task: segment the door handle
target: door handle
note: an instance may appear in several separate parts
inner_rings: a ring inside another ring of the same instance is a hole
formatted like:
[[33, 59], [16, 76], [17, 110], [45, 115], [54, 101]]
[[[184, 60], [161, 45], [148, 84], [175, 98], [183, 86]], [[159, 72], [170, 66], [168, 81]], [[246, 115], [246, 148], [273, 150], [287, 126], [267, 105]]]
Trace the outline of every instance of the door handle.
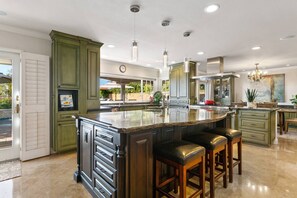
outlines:
[[20, 112], [20, 105], [18, 104], [16, 104], [15, 108], [15, 112], [18, 113]]

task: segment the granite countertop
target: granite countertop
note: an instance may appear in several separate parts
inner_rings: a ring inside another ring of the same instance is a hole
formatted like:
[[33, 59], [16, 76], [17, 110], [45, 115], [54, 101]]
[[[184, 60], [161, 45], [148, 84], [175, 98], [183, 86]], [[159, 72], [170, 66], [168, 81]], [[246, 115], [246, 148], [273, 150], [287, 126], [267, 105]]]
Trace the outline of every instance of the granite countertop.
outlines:
[[206, 123], [215, 122], [224, 119], [230, 111], [225, 109], [220, 110], [206, 109], [170, 108], [165, 108], [163, 109], [153, 109], [141, 110], [129, 111], [109, 112], [105, 112], [94, 114], [80, 115], [79, 117], [93, 121], [104, 123], [105, 125], [109, 125], [109, 127], [118, 129], [120, 133], [121, 132], [125, 133], [136, 132], [140, 130], [156, 128], [164, 127], [169, 126], [180, 126], [193, 125], [202, 123]]
[[279, 109], [280, 108], [256, 108], [242, 107], [230, 107], [231, 110], [238, 110], [236, 109], [243, 110], [255, 110], [270, 111], [275, 111]]

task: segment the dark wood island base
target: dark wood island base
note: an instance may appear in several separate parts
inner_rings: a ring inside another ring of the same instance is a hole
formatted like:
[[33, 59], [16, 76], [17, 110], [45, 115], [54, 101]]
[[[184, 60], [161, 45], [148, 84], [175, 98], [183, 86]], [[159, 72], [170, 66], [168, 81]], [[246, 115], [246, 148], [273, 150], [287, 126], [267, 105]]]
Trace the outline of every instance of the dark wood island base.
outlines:
[[[145, 197], [153, 197], [154, 176], [153, 163], [153, 146], [167, 141], [180, 140], [186, 135], [194, 134], [205, 129], [207, 127], [214, 127], [218, 126], [225, 127], [229, 127], [230, 114], [229, 110], [224, 108], [215, 110], [211, 109], [166, 108], [155, 110], [144, 110], [113, 112], [107, 112], [96, 114], [81, 115], [76, 118], [77, 136], [77, 170], [74, 174], [74, 180], [83, 184], [94, 197], [116, 197], [120, 198]], [[166, 171], [167, 167], [161, 167]]]

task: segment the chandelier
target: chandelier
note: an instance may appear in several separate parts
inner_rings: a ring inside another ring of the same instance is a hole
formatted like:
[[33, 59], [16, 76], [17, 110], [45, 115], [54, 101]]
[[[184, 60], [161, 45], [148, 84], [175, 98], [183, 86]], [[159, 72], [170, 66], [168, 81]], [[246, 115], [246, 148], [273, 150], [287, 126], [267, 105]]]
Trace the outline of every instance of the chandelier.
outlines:
[[258, 68], [259, 63], [254, 64], [256, 65], [256, 70], [255, 70], [250, 73], [248, 73], [248, 79], [249, 79], [254, 82], [259, 82], [262, 78], [263, 80], [263, 72], [260, 70]]

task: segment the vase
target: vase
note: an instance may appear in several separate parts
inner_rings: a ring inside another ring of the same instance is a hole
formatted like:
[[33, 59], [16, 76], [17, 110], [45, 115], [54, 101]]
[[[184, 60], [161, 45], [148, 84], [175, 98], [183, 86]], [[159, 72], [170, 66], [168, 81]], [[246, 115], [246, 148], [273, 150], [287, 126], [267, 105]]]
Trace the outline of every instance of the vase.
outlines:
[[254, 108], [254, 102], [247, 102], [247, 107], [250, 108]]

